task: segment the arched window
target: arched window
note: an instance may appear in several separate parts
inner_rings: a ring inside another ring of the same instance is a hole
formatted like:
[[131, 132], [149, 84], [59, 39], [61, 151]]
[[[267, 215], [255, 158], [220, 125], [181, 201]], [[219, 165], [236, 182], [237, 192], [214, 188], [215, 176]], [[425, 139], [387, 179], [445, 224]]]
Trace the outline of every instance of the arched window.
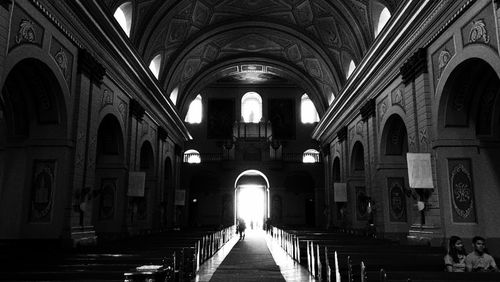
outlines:
[[184, 162], [193, 164], [194, 163], [201, 163], [201, 158], [199, 152], [191, 149], [192, 150], [187, 150], [184, 154]]
[[351, 60], [349, 64], [349, 65], [346, 77], [349, 78], [354, 71], [356, 67], [356, 66], [353, 60]]
[[178, 95], [179, 87], [177, 86], [178, 87], [174, 88], [170, 94], [170, 99], [175, 106], [176, 104]]
[[149, 65], [149, 68], [155, 77], [158, 79], [160, 71], [161, 62], [162, 58], [160, 54], [158, 54], [152, 59]]
[[132, 2], [125, 2], [117, 8], [114, 14], [114, 16], [117, 21], [120, 25], [128, 37], [129, 36], [130, 36], [131, 25], [132, 21]]
[[389, 20], [391, 16], [391, 14], [387, 7], [386, 8], [383, 4], [376, 2], [378, 1], [374, 1], [372, 13], [373, 17], [374, 34], [376, 38], [377, 37]]
[[302, 162], [305, 163], [318, 163], [319, 161], [319, 153], [317, 150], [311, 149], [307, 149], [303, 154]]
[[202, 99], [201, 95], [197, 95], [195, 99], [191, 102], [186, 116], [185, 121], [192, 124], [197, 124], [201, 123], [202, 119]]
[[248, 123], [257, 123], [261, 121], [262, 115], [262, 98], [258, 93], [254, 92], [248, 92], [242, 97], [241, 102], [241, 113], [243, 120], [243, 122]]
[[332, 91], [332, 93], [330, 93], [330, 95], [328, 99], [329, 106], [330, 105], [331, 105], [335, 99], [335, 95]]
[[319, 117], [315, 107], [312, 101], [308, 96], [309, 95], [305, 94], [301, 97], [301, 122], [304, 123], [314, 123], [319, 121]]

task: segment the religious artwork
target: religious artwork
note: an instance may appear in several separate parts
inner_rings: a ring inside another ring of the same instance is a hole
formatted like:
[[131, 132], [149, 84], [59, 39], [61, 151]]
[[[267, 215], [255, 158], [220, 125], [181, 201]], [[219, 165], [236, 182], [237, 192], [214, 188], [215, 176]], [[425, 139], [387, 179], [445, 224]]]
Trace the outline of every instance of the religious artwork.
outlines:
[[357, 220], [366, 220], [367, 218], [368, 197], [366, 195], [366, 188], [363, 186], [357, 186], [355, 187], [356, 199], [356, 214]]
[[271, 122], [273, 133], [273, 138], [278, 139], [295, 139], [295, 128], [296, 124], [295, 115], [295, 107], [294, 100], [290, 99], [269, 99], [269, 106], [268, 108], [269, 118]]
[[100, 196], [99, 201], [99, 219], [102, 220], [112, 219], [114, 215], [115, 203], [116, 179], [117, 178], [105, 178], [101, 180]]
[[235, 117], [235, 103], [233, 99], [209, 99], [207, 103], [207, 138], [212, 139], [232, 139], [233, 131], [233, 125], [236, 120]]
[[453, 222], [462, 223], [472, 223], [476, 222], [475, 204], [472, 174], [471, 163], [470, 159], [449, 159], [448, 162], [449, 175], [450, 191], [452, 206], [452, 214]]
[[407, 222], [407, 216], [405, 195], [404, 188], [404, 177], [388, 177], [387, 182], [389, 194], [389, 198], [390, 222]]
[[52, 210], [55, 185], [55, 176], [56, 160], [35, 160], [33, 167], [33, 175], [31, 189], [31, 197], [29, 218], [30, 222], [50, 222], [51, 218], [51, 210]]

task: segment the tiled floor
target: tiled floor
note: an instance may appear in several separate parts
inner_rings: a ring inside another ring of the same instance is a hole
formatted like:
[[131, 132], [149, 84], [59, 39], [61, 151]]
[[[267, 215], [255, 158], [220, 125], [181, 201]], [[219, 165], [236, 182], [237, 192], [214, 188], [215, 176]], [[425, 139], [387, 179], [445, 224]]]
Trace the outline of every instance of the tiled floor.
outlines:
[[[237, 236], [230, 241], [215, 255], [201, 267], [196, 277], [195, 281], [199, 282], [218, 281], [284, 281], [316, 281], [310, 276], [305, 268], [294, 261], [269, 237], [263, 231], [247, 231], [245, 241], [240, 243], [233, 249], [238, 242]], [[224, 260], [231, 251], [230, 260], [225, 262], [223, 267], [219, 268]], [[214, 279], [212, 278], [217, 268], [219, 271]], [[276, 265], [270, 260], [269, 251]]]

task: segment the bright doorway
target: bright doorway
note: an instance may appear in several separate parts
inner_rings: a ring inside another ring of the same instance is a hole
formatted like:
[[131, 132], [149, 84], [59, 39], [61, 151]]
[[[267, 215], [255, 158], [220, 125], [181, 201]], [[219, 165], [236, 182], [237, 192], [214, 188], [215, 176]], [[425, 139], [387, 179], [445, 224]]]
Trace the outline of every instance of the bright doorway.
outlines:
[[262, 230], [264, 227], [265, 220], [269, 217], [269, 183], [267, 177], [259, 171], [255, 170], [247, 170], [240, 174], [235, 181], [235, 224], [238, 219], [242, 219], [245, 221], [247, 229]]
[[238, 187], [237, 192], [237, 218], [240, 218], [244, 220], [248, 229], [256, 229], [254, 230], [262, 229], [264, 221], [265, 213], [265, 198], [264, 187], [257, 185], [246, 185]]

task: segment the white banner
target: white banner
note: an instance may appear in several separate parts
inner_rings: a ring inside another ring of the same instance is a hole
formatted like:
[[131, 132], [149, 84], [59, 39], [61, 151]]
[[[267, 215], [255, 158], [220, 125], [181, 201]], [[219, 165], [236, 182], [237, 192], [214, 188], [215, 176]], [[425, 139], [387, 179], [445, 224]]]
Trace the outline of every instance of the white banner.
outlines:
[[186, 191], [184, 190], [175, 190], [175, 205], [180, 206], [184, 206], [185, 204], [185, 199]]
[[145, 189], [145, 181], [146, 173], [144, 172], [136, 171], [133, 171], [129, 172], [129, 185], [128, 189], [127, 196], [136, 197], [144, 197]]
[[345, 183], [334, 183], [334, 201], [337, 202], [347, 202], [347, 184]]
[[408, 176], [410, 188], [429, 189], [434, 189], [432, 175], [431, 157], [431, 153], [407, 153]]

